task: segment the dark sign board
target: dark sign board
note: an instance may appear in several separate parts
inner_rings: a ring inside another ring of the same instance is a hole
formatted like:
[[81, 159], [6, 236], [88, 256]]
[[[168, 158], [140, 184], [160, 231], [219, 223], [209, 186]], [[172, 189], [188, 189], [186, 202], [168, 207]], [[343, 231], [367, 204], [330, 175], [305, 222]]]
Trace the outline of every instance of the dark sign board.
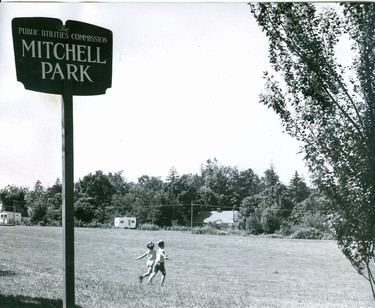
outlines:
[[113, 39], [112, 31], [98, 26], [78, 21], [69, 20], [64, 24], [60, 19], [40, 17], [32, 17], [28, 18], [13, 18], [12, 23], [12, 28], [17, 80], [23, 83], [26, 89], [40, 92], [56, 94], [64, 94], [64, 80], [71, 80], [73, 95], [93, 95], [104, 94], [107, 88], [111, 88], [112, 74], [112, 51]]

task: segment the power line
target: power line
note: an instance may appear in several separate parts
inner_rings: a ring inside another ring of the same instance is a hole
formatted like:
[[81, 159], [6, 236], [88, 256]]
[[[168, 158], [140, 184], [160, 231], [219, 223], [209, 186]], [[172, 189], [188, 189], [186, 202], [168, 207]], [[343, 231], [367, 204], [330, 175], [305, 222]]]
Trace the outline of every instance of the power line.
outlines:
[[[233, 208], [237, 208], [240, 206], [234, 205], [236, 206], [222, 205], [202, 204], [198, 204], [194, 203], [192, 204], [172, 204], [158, 205], [154, 205], [138, 206], [136, 207], [143, 208], [153, 208], [153, 209], [165, 207], [185, 207], [189, 206], [190, 207], [191, 205], [204, 208], [213, 208], [228, 209], [232, 210]], [[128, 206], [126, 207], [130, 208], [133, 206]]]

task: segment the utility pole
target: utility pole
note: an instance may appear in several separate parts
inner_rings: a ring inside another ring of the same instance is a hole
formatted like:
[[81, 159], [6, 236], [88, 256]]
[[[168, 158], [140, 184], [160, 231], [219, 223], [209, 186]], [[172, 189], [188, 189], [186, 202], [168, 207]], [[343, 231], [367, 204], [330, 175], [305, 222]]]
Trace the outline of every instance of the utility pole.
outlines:
[[15, 219], [16, 205], [16, 200], [13, 200], [13, 222], [15, 225]]
[[194, 205], [192, 201], [191, 203], [191, 234], [193, 234], [193, 209]]

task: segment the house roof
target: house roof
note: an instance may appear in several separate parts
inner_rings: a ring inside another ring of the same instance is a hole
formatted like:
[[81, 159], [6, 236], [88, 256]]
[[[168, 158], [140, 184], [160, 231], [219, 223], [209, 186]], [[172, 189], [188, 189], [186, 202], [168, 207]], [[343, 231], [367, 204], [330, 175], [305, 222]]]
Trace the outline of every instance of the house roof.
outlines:
[[221, 223], [232, 224], [233, 222], [233, 215], [235, 216], [237, 213], [237, 211], [220, 211], [222, 212], [214, 211], [200, 211], [194, 218], [194, 223], [198, 224], [207, 223], [215, 223], [219, 224]]

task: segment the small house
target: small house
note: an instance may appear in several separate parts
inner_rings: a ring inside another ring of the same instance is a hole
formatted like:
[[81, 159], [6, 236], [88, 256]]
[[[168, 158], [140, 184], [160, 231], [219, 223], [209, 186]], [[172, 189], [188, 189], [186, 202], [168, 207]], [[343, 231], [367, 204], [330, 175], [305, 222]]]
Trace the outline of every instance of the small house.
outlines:
[[237, 215], [237, 211], [222, 211], [218, 210], [220, 211], [200, 211], [194, 218], [192, 223], [196, 226], [202, 225], [201, 226], [210, 224], [223, 225], [232, 225], [234, 222], [235, 216]]

